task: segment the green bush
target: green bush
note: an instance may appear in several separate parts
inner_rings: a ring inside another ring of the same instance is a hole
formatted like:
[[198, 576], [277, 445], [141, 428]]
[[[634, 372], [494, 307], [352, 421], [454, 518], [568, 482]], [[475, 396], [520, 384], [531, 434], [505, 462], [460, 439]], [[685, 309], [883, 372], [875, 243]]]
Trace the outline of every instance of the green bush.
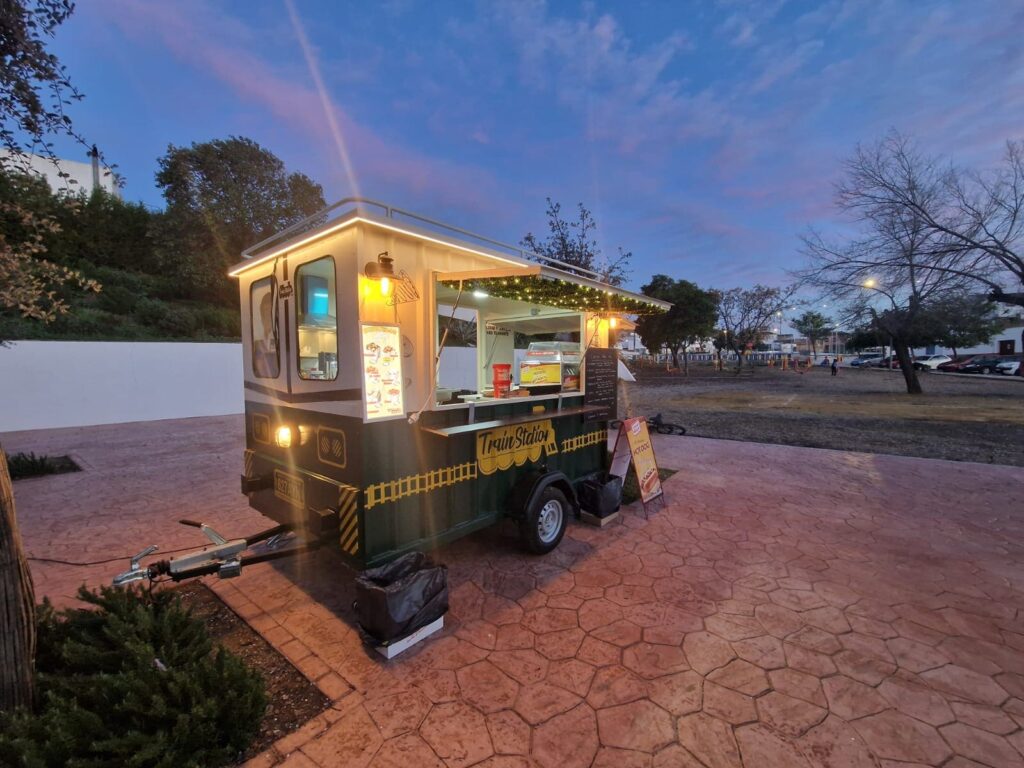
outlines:
[[126, 287], [117, 285], [109, 285], [104, 287], [97, 299], [97, 304], [100, 309], [119, 315], [128, 315], [133, 311], [138, 301], [138, 292]]
[[57, 612], [45, 601], [38, 614], [37, 711], [0, 715], [0, 764], [30, 768], [98, 768], [102, 766], [177, 768], [221, 765], [238, 759], [256, 733], [266, 705], [263, 680], [224, 648], [214, 649], [203, 624], [188, 613], [173, 593], [103, 587], [98, 594], [81, 588], [79, 598], [96, 609], [68, 609]]

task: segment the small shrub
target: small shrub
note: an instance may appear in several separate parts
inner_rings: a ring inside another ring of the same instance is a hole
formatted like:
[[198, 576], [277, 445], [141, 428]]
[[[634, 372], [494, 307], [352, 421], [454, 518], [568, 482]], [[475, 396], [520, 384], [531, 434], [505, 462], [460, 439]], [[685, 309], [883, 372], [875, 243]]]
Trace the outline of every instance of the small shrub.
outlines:
[[175, 338], [191, 338], [197, 329], [197, 319], [195, 315], [190, 309], [175, 306], [170, 308], [157, 326], [167, 336]]
[[45, 455], [37, 456], [32, 452], [26, 453], [20, 452], [8, 456], [8, 463], [11, 479], [16, 480], [52, 474], [77, 471], [81, 470], [77, 464], [67, 456], [59, 456], [53, 457]]
[[38, 614], [37, 711], [0, 714], [0, 765], [49, 768], [57, 766], [159, 768], [221, 765], [238, 759], [255, 734], [267, 703], [262, 679], [235, 656], [221, 648], [214, 649], [203, 624], [183, 608], [174, 593], [103, 587], [98, 593], [81, 588], [78, 597], [96, 609], [68, 609], [57, 612], [45, 601]]
[[99, 295], [97, 301], [97, 306], [105, 311], [121, 315], [126, 315], [132, 312], [138, 301], [138, 294], [135, 290], [122, 286], [115, 285], [106, 287]]

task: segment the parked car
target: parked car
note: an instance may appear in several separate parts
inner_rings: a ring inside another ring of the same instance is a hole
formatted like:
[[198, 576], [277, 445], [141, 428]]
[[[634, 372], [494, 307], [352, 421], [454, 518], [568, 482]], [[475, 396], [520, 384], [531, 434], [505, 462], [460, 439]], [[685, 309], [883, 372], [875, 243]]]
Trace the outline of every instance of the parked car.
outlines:
[[882, 355], [879, 353], [866, 353], [858, 356], [850, 361], [849, 365], [853, 367], [869, 366], [874, 361], [881, 359]]
[[996, 367], [999, 363], [1004, 362], [1002, 358], [991, 356], [978, 356], [973, 359], [961, 367], [959, 372], [970, 374], [991, 374], [996, 372]]
[[996, 369], [997, 372], [1004, 375], [1017, 375], [1021, 365], [1021, 361], [1017, 360], [1005, 360], [997, 364]]
[[965, 356], [959, 356], [948, 362], [938, 365], [937, 370], [941, 372], [954, 373], [960, 372], [963, 367], [979, 356], [980, 355], [967, 355]]
[[916, 370], [935, 370], [940, 364], [948, 362], [952, 360], [951, 356], [940, 354], [933, 354], [931, 355], [926, 355], [915, 358], [913, 366]]

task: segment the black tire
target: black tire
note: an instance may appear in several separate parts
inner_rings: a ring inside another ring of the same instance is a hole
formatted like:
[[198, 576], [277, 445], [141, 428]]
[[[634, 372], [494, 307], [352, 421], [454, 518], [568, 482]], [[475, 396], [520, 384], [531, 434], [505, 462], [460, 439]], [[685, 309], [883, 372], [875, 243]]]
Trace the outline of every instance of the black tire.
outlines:
[[[562, 491], [553, 486], [548, 486], [539, 494], [530, 507], [525, 512], [521, 525], [521, 537], [524, 548], [534, 554], [546, 554], [558, 546], [565, 532], [572, 506]], [[558, 520], [551, 520], [550, 516], [557, 511]]]

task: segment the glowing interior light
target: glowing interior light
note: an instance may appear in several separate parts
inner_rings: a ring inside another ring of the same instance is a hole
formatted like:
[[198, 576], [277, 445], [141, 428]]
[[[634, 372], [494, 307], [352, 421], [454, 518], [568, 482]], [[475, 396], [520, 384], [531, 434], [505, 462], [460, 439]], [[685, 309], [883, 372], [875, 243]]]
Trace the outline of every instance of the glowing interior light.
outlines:
[[473, 296], [480, 299], [486, 298], [490, 295], [483, 291], [479, 290], [473, 290]]
[[383, 276], [380, 280], [380, 285], [381, 295], [385, 296], [389, 295], [390, 291], [390, 280], [387, 276]]
[[292, 444], [292, 429], [288, 426], [279, 426], [275, 432], [275, 442], [277, 446], [284, 448], [289, 448]]
[[609, 324], [612, 329], [616, 328], [618, 324], [618, 319], [614, 317], [610, 318]]

